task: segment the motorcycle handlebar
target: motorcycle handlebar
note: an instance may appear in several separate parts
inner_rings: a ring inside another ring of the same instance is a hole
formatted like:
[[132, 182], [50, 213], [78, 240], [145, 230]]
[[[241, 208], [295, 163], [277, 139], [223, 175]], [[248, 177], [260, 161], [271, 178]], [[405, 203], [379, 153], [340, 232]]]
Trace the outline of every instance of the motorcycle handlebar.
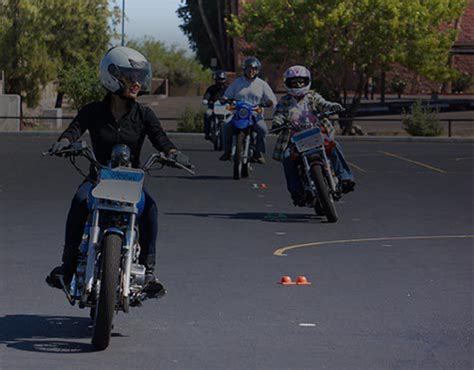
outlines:
[[[82, 156], [89, 160], [91, 164], [95, 166], [97, 170], [98, 169], [106, 167], [97, 161], [93, 152], [88, 146], [85, 141], [82, 141], [73, 143], [67, 148], [60, 151], [54, 152], [49, 151], [43, 152], [43, 156], [48, 155], [52, 156], [53, 155], [63, 157], [71, 157]], [[187, 166], [180, 163], [167, 156], [164, 153], [161, 152], [150, 155], [142, 169], [148, 171], [154, 164], [158, 162], [164, 166], [168, 166], [178, 168], [185, 170], [191, 174], [196, 174], [191, 170], [195, 167], [191, 164]]]

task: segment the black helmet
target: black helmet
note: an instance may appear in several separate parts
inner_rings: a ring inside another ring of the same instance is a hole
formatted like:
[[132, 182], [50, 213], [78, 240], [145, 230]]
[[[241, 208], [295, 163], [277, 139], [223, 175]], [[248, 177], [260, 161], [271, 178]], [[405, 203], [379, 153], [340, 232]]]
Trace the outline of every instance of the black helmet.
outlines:
[[243, 62], [242, 67], [244, 74], [248, 74], [247, 73], [250, 68], [256, 69], [257, 71], [257, 75], [253, 78], [256, 78], [261, 68], [261, 62], [255, 57], [247, 57]]
[[219, 70], [217, 71], [215, 71], [213, 75], [213, 79], [217, 82], [224, 82], [228, 79], [227, 78], [225, 71]]

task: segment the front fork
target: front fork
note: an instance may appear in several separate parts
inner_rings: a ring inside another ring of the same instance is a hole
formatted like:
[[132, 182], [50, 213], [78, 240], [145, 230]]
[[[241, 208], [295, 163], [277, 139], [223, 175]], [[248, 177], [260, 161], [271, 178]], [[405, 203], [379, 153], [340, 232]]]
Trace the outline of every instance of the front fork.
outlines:
[[[87, 301], [87, 297], [91, 294], [95, 279], [97, 251], [99, 244], [100, 235], [99, 220], [99, 210], [93, 210], [91, 226], [89, 230], [89, 235], [85, 283], [85, 290], [82, 299], [83, 303]], [[136, 238], [135, 224], [136, 224], [136, 214], [130, 214], [130, 220], [125, 237], [125, 242], [123, 246], [123, 256], [122, 269], [123, 269], [121, 278], [122, 284], [121, 299], [122, 303], [128, 302], [130, 287], [130, 278], [133, 259], [133, 251]]]

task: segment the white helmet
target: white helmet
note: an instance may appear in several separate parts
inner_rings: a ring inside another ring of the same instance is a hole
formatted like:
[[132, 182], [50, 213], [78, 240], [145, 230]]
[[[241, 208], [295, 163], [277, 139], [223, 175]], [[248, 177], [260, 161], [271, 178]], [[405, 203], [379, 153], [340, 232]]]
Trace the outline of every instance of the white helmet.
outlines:
[[125, 81], [138, 82], [141, 86], [140, 94], [149, 93], [151, 89], [151, 78], [152, 76], [150, 63], [147, 60], [140, 52], [130, 48], [121, 46], [117, 46], [108, 50], [100, 62], [100, 80], [105, 89], [113, 93], [119, 94], [123, 91]]
[[300, 65], [296, 65], [287, 69], [283, 74], [285, 87], [290, 94], [296, 97], [301, 97], [305, 95], [309, 92], [311, 84], [311, 74], [309, 70], [305, 67]]

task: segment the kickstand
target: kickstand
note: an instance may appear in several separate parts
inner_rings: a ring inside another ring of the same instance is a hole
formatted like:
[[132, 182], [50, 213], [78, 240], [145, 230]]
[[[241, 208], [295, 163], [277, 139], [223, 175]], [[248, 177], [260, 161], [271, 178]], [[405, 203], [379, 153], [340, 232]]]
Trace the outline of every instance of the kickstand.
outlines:
[[69, 288], [64, 282], [63, 276], [61, 275], [59, 275], [59, 279], [62, 287], [63, 292], [64, 292], [69, 303], [73, 306], [75, 305], [75, 299], [70, 295]]

